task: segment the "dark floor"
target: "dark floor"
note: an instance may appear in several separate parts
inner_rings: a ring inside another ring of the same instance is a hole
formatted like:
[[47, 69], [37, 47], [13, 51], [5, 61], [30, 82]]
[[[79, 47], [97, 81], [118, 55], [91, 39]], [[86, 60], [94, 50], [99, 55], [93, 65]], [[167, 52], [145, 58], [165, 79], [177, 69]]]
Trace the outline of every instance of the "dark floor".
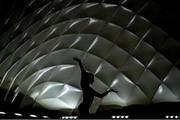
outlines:
[[[133, 119], [148, 118], [152, 119], [155, 118], [165, 118], [165, 116], [169, 115], [178, 116], [180, 119], [180, 103], [170, 102], [165, 102], [167, 103], [162, 103], [147, 105], [136, 105], [125, 107], [121, 109], [117, 109], [104, 111], [103, 112], [99, 111], [95, 114], [92, 114], [88, 116], [80, 116], [77, 118], [92, 118], [90, 119], [97, 118], [95, 119], [102, 118], [112, 118], [113, 115], [120, 116], [128, 116], [128, 117]], [[24, 118], [29, 118], [27, 119], [34, 118], [44, 118], [44, 116], [48, 116], [48, 118], [54, 118], [58, 119], [63, 117], [61, 116], [67, 116], [57, 111], [50, 111], [40, 108], [33, 108], [30, 106], [26, 108], [22, 109], [19, 108], [20, 102], [23, 96], [24, 95], [19, 95], [17, 100], [16, 100], [14, 104], [11, 104], [11, 101], [7, 101], [11, 99], [13, 99], [9, 97], [4, 103], [4, 99], [3, 99], [6, 92], [6, 90], [4, 90], [0, 89], [0, 118], [19, 118], [17, 119]], [[21, 113], [22, 115], [23, 116], [18, 116], [14, 114], [16, 113]], [[10, 92], [9, 96], [13, 96], [14, 92]], [[34, 117], [30, 116], [31, 114], [33, 115], [37, 115]]]

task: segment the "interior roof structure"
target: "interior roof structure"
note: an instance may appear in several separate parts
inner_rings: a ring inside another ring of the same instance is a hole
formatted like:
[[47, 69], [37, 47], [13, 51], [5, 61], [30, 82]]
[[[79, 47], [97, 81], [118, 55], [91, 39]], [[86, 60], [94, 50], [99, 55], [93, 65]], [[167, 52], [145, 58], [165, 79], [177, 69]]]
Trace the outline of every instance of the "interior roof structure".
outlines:
[[[33, 107], [40, 106], [45, 109], [52, 110], [57, 110], [67, 114], [71, 114], [75, 111], [82, 100], [82, 91], [80, 85], [80, 70], [77, 64], [73, 61], [73, 57], [77, 57], [81, 59], [86, 69], [95, 75], [95, 81], [92, 86], [97, 91], [101, 93], [110, 88], [116, 89], [119, 93], [110, 93], [100, 100], [97, 97], [90, 110], [91, 113], [116, 108], [120, 108], [136, 104], [146, 104], [164, 102], [180, 102], [180, 90], [179, 86], [180, 82], [180, 57], [178, 53], [180, 50], [180, 45], [179, 41], [172, 37], [166, 32], [143, 16], [153, 6], [158, 10], [157, 2], [146, 0], [139, 0], [135, 2], [132, 0], [121, 0], [115, 1], [101, 0], [64, 0], [60, 1], [56, 0], [51, 1], [45, 0], [40, 1], [30, 0], [19, 14], [13, 14], [6, 18], [1, 28], [0, 44], [1, 48], [0, 55], [0, 88], [7, 90], [3, 98], [4, 101], [9, 100], [10, 90], [15, 92], [10, 101], [12, 104], [20, 93], [25, 96], [20, 100], [19, 109], [30, 105]], [[14, 24], [8, 28], [8, 24]], [[28, 102], [29, 97], [33, 100]], [[1, 31], [7, 29], [5, 33]]]

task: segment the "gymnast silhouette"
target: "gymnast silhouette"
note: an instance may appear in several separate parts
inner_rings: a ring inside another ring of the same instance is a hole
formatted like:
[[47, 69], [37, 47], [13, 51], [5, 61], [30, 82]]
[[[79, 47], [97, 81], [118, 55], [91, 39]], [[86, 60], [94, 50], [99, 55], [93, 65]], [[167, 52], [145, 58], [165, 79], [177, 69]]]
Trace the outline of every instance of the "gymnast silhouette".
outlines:
[[111, 89], [101, 94], [95, 91], [90, 85], [91, 84], [94, 82], [94, 76], [93, 74], [86, 71], [83, 66], [80, 59], [76, 58], [72, 58], [79, 64], [81, 71], [81, 80], [80, 84], [82, 89], [83, 96], [83, 100], [81, 104], [79, 105], [78, 109], [80, 113], [80, 115], [89, 115], [89, 109], [93, 101], [95, 95], [96, 96], [100, 98], [104, 97], [104, 96], [110, 92], [118, 92]]

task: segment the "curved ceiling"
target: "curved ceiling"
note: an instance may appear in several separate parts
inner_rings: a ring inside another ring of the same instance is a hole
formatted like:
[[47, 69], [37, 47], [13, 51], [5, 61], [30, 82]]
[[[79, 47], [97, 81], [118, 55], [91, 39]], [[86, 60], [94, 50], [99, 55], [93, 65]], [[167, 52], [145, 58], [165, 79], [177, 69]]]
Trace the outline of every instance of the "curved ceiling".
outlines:
[[[180, 80], [179, 57], [180, 43], [140, 14], [150, 4], [155, 2], [143, 0], [138, 1], [134, 7], [132, 0], [126, 0], [117, 2], [99, 1], [86, 1], [68, 0], [60, 1], [56, 0], [52, 1], [43, 1], [38, 4], [33, 0], [31, 0], [26, 6], [24, 11], [14, 25], [0, 36], [0, 44], [2, 49], [0, 52], [0, 87], [7, 90], [4, 100], [6, 101], [10, 90], [16, 91], [11, 102], [15, 101], [18, 94], [24, 94], [20, 107], [24, 107], [30, 104], [33, 108], [37, 104], [42, 106], [44, 109], [57, 110], [65, 113], [70, 114], [77, 108], [82, 99], [82, 92], [79, 84], [80, 78], [80, 70], [76, 63], [73, 61], [73, 57], [77, 57], [81, 59], [86, 69], [95, 75], [95, 82], [92, 84], [94, 89], [101, 93], [110, 88], [116, 89], [119, 93], [110, 93], [100, 100], [92, 105], [91, 113], [95, 113], [97, 110], [112, 109], [114, 106], [120, 108], [135, 104], [144, 104], [164, 102], [180, 102], [180, 90], [179, 86]], [[25, 100], [30, 97], [35, 101], [29, 103]], [[12, 19], [10, 16], [5, 24]]]

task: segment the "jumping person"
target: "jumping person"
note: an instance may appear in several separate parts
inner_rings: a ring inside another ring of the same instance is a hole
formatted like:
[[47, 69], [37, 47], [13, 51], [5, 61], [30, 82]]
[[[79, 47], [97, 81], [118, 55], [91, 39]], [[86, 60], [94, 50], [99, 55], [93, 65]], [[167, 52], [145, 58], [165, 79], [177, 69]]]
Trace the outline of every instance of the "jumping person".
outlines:
[[87, 72], [84, 68], [84, 67], [81, 62], [81, 60], [77, 58], [72, 58], [79, 64], [81, 71], [81, 80], [80, 84], [82, 89], [83, 97], [83, 102], [79, 105], [78, 110], [79, 108], [80, 115], [89, 115], [89, 109], [93, 101], [95, 95], [96, 96], [100, 98], [104, 97], [104, 96], [110, 92], [118, 92], [111, 89], [101, 94], [95, 91], [90, 85], [91, 84], [94, 82], [94, 75], [91, 73]]

